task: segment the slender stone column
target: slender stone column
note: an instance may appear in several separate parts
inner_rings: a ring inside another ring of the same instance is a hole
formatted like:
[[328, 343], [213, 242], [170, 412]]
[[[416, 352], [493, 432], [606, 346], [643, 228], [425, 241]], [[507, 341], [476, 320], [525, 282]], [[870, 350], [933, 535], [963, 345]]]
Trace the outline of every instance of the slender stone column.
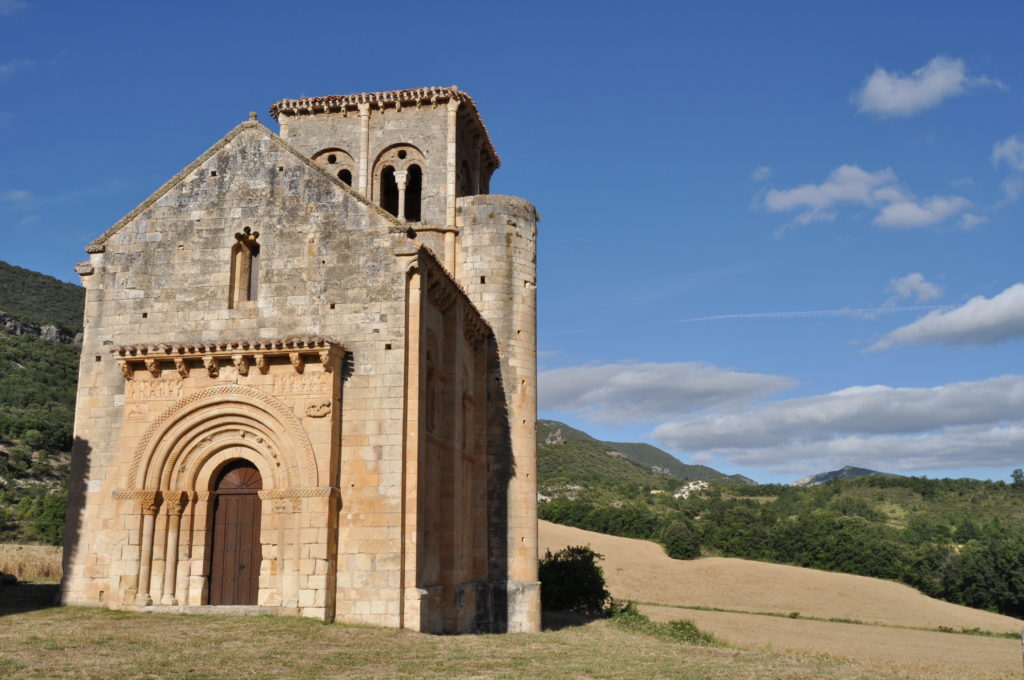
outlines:
[[152, 605], [152, 600], [149, 593], [153, 555], [153, 548], [155, 528], [155, 518], [159, 502], [155, 491], [152, 496], [141, 501], [143, 520], [141, 551], [138, 590], [135, 604], [147, 606]]
[[168, 605], [178, 605], [176, 594], [178, 554], [181, 516], [186, 502], [180, 493], [170, 497], [167, 501], [168, 528], [163, 590], [161, 604]]
[[396, 184], [398, 189], [398, 201], [397, 218], [401, 221], [405, 221], [405, 197], [408, 172], [404, 170], [394, 172]]
[[298, 606], [299, 596], [299, 581], [301, 558], [301, 530], [302, 508], [302, 499], [298, 498], [291, 498], [292, 512], [292, 547], [293, 551], [292, 570], [293, 579], [288, 597], [289, 599], [294, 601], [294, 606]]
[[285, 597], [285, 580], [286, 558], [287, 534], [285, 524], [290, 518], [290, 503], [283, 499], [274, 499], [272, 504], [277, 526], [277, 545], [275, 586], [277, 593], [278, 603], [283, 604]]
[[[446, 162], [447, 178], [446, 226], [451, 230], [456, 228], [456, 209], [457, 115], [458, 109], [461, 103], [458, 99], [453, 98], [448, 100], [447, 107], [447, 155]], [[452, 275], [456, 275], [455, 252], [455, 235], [454, 231], [447, 231], [444, 236], [444, 266]]]
[[358, 182], [357, 189], [368, 199], [370, 199], [368, 158], [369, 150], [369, 123], [370, 107], [369, 103], [362, 103], [358, 105], [358, 112], [360, 119], [361, 132], [360, 133], [360, 147], [358, 164]]

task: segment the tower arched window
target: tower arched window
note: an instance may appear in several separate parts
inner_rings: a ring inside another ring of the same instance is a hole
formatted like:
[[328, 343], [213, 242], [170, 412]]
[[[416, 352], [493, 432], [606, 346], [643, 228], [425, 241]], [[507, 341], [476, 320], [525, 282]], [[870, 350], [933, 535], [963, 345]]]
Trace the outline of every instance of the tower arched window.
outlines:
[[229, 300], [229, 308], [233, 309], [238, 307], [240, 303], [253, 301], [257, 299], [259, 279], [259, 262], [260, 246], [258, 242], [259, 232], [252, 231], [250, 227], [245, 227], [243, 231], [235, 234], [236, 241], [231, 251], [231, 270]]
[[422, 220], [422, 206], [425, 159], [423, 155], [417, 148], [407, 144], [400, 144], [387, 149], [379, 155], [374, 165], [372, 199], [386, 211], [403, 221], [417, 222]]
[[422, 171], [419, 165], [414, 164], [409, 166], [407, 171], [404, 207], [404, 216], [407, 221], [417, 222], [421, 220], [422, 189], [423, 181]]
[[346, 184], [351, 186], [356, 165], [352, 156], [342, 149], [338, 148], [327, 148], [319, 151], [312, 156], [312, 161]]
[[387, 166], [381, 170], [380, 179], [380, 206], [389, 213], [395, 216], [399, 216], [399, 188], [396, 179], [396, 172], [394, 167]]

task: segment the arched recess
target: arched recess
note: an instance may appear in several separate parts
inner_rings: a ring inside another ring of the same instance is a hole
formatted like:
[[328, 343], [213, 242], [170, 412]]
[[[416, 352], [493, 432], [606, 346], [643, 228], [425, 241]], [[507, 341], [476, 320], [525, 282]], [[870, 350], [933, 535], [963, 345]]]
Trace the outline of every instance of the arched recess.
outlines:
[[237, 451], [246, 451], [245, 457], [258, 467], [266, 488], [315, 487], [318, 483], [318, 472], [312, 446], [300, 422], [288, 406], [266, 392], [239, 385], [220, 385], [201, 390], [169, 407], [150, 425], [136, 448], [129, 473], [129, 484], [135, 488], [205, 491], [210, 488], [211, 480], [223, 463], [238, 456]]
[[426, 159], [419, 149], [409, 144], [396, 144], [387, 148], [379, 154], [373, 165], [371, 200], [400, 219], [413, 222], [421, 220], [423, 183], [426, 170]]
[[356, 164], [352, 156], [341, 148], [325, 148], [315, 153], [312, 157], [313, 162], [351, 187], [356, 170]]

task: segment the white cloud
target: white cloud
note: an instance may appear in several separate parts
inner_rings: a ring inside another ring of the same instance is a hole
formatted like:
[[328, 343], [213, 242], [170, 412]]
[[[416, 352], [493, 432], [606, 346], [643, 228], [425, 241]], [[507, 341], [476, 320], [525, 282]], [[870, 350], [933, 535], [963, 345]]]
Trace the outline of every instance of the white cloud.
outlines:
[[941, 55], [933, 58], [926, 64], [909, 75], [897, 72], [891, 72], [879, 67], [868, 77], [861, 90], [856, 93], [853, 98], [860, 111], [890, 117], [908, 116], [935, 107], [945, 99], [966, 93], [970, 89], [985, 86], [1004, 87], [998, 81], [982, 76], [969, 76], [963, 59], [954, 59]]
[[904, 228], [925, 226], [937, 223], [965, 209], [971, 202], [960, 196], [935, 196], [919, 201], [899, 184], [895, 174], [889, 167], [875, 172], [866, 171], [855, 165], [842, 165], [832, 171], [823, 184], [807, 184], [791, 189], [783, 190], [771, 189], [764, 194], [763, 205], [770, 211], [804, 210], [793, 219], [800, 224], [834, 220], [837, 215], [835, 208], [842, 203], [856, 204], [879, 209], [879, 214], [874, 219], [874, 223], [885, 227]]
[[885, 206], [873, 222], [881, 226], [900, 228], [910, 228], [930, 225], [941, 221], [965, 209], [971, 203], [966, 198], [959, 196], [940, 197], [936, 196], [921, 202], [910, 200], [901, 200]]
[[990, 221], [989, 217], [975, 215], [971, 213], [962, 214], [958, 224], [963, 229], [968, 230]]
[[34, 62], [27, 60], [16, 60], [12, 61], [0, 63], [0, 78], [11, 74], [17, 71], [33, 66]]
[[948, 309], [948, 305], [933, 305], [895, 306], [889, 304], [880, 307], [858, 308], [847, 307], [834, 309], [808, 310], [723, 314], [701, 317], [695, 317], [678, 320], [679, 323], [703, 322], [709, 321], [755, 319], [792, 319], [845, 317], [860, 318], [874, 318], [882, 314], [888, 314], [939, 309]]
[[23, 8], [27, 6], [23, 0], [0, 0], [0, 16], [6, 15]]
[[773, 169], [769, 166], [760, 166], [753, 171], [751, 177], [752, 181], [764, 181], [768, 179], [773, 175]]
[[993, 165], [999, 165], [1000, 161], [1006, 163], [1010, 168], [1024, 172], [1024, 142], [1019, 135], [1013, 135], [1004, 140], [998, 142], [994, 145], [991, 158]]
[[785, 471], [825, 470], [848, 464], [892, 470], [923, 470], [961, 467], [966, 464], [992, 467], [1018, 465], [1024, 442], [1024, 376], [1012, 375], [974, 382], [956, 383], [928, 388], [895, 388], [881, 385], [849, 388], [828, 394], [756, 404], [734, 412], [684, 415], [658, 426], [651, 435], [665, 445], [678, 450], [717, 455], [739, 464]]
[[20, 203], [31, 200], [33, 197], [29, 191], [18, 189], [9, 189], [11, 190], [0, 191], [0, 202], [13, 203]]
[[935, 311], [912, 323], [892, 331], [872, 346], [870, 350], [884, 350], [899, 344], [913, 344], [936, 343], [947, 345], [989, 345], [1024, 336], [1024, 283], [1017, 283], [992, 298], [977, 296], [960, 307], [946, 311]]
[[1005, 179], [1000, 185], [1005, 197], [997, 203], [997, 207], [1017, 201], [1024, 193], [1024, 176], [1013, 176]]
[[539, 377], [539, 403], [541, 409], [575, 413], [591, 421], [604, 423], [657, 422], [686, 412], [733, 403], [745, 403], [793, 386], [795, 382], [785, 377], [763, 374], [737, 372], [705, 364], [674, 362], [670, 363], [620, 363], [587, 365], [554, 369], [542, 372]]
[[919, 302], [924, 302], [941, 296], [942, 288], [934, 283], [928, 282], [922, 274], [916, 272], [890, 281], [889, 289], [893, 291], [898, 299], [907, 299], [913, 297]]
[[887, 190], [893, 189], [896, 178], [892, 170], [887, 168], [876, 172], [868, 172], [855, 165], [842, 165], [832, 171], [826, 181], [821, 184], [806, 184], [789, 190], [780, 190], [772, 189], [765, 193], [763, 201], [766, 208], [772, 211], [783, 211], [800, 208], [807, 208], [796, 219], [802, 223], [832, 218], [836, 215], [828, 210], [839, 203], [848, 202], [871, 205], [879, 200], [875, 193], [881, 186]]

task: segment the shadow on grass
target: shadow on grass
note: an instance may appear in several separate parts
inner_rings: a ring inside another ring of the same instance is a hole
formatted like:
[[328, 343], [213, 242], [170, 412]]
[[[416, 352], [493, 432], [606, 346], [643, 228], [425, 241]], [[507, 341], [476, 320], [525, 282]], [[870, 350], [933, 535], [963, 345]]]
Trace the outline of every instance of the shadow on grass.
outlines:
[[557, 631], [566, 628], [583, 626], [601, 618], [607, 618], [600, 616], [592, 616], [576, 612], [568, 611], [556, 611], [544, 610], [542, 613], [542, 630], [549, 631]]
[[60, 587], [59, 583], [19, 582], [15, 584], [0, 587], [0, 616], [4, 616], [49, 608], [57, 606]]

